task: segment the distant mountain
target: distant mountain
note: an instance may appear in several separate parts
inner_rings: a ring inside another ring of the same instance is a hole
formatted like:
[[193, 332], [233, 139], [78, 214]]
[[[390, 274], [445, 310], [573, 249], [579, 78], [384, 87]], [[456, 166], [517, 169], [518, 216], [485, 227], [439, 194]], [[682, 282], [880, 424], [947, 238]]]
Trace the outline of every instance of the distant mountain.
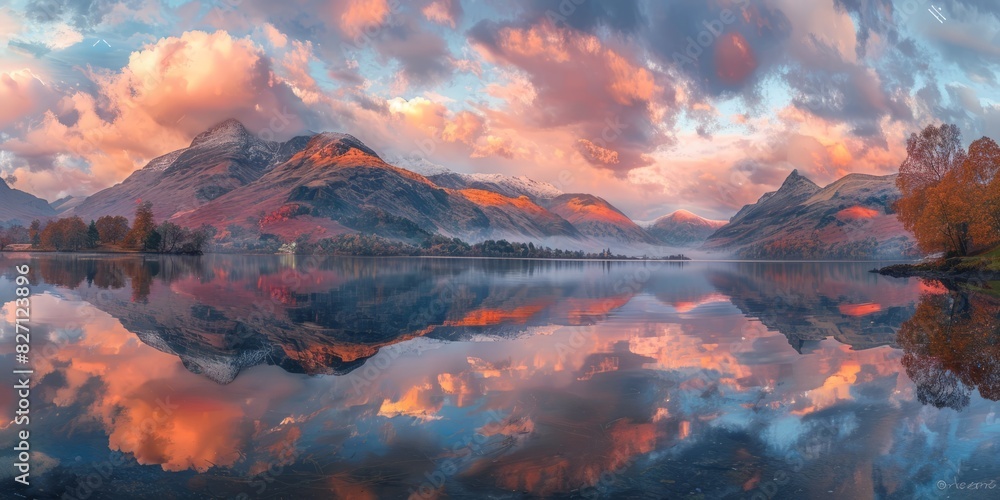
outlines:
[[831, 337], [855, 350], [867, 349], [885, 345], [896, 347], [897, 332], [902, 324], [913, 315], [921, 292], [919, 288], [907, 286], [870, 275], [864, 268], [853, 264], [833, 265], [804, 262], [775, 266], [762, 266], [755, 264], [739, 264], [733, 267], [711, 269], [707, 275], [710, 283], [729, 301], [749, 317], [756, 318], [769, 330], [782, 333], [797, 352], [805, 353], [818, 346], [820, 340]]
[[556, 198], [564, 193], [549, 183], [536, 181], [523, 176], [510, 176], [499, 174], [487, 174], [483, 173], [467, 174], [450, 172], [427, 176], [431, 181], [440, 186], [455, 189], [479, 189], [491, 191], [515, 198], [522, 196], [526, 196], [536, 202]]
[[576, 193], [578, 194], [564, 194], [548, 200], [543, 200], [542, 204], [552, 212], [569, 221], [580, 233], [603, 242], [612, 242], [628, 244], [658, 244], [656, 240], [641, 227], [612, 205], [603, 199], [593, 195]]
[[525, 197], [511, 197], [495, 192], [477, 189], [449, 189], [438, 186], [422, 175], [388, 164], [358, 139], [346, 134], [322, 133], [309, 138], [305, 146], [281, 164], [265, 168], [262, 175], [242, 186], [220, 194], [190, 212], [178, 215], [177, 222], [187, 225], [210, 224], [223, 229], [232, 225], [259, 226], [261, 230], [287, 238], [313, 231], [317, 237], [355, 230], [369, 232], [404, 240], [418, 240], [432, 233], [478, 241], [489, 238], [512, 238], [538, 240], [550, 237], [580, 238], [580, 234], [571, 224]]
[[83, 196], [66, 196], [50, 203], [50, 206], [55, 210], [57, 214], [61, 214], [71, 209], [76, 207], [85, 201], [87, 197]]
[[553, 185], [521, 176], [458, 173], [420, 158], [391, 158], [389, 163], [352, 135], [327, 133], [296, 137], [286, 142], [263, 141], [235, 120], [225, 120], [195, 137], [189, 146], [154, 159], [120, 183], [85, 198], [68, 197], [49, 203], [3, 184], [0, 188], [0, 222], [28, 224], [32, 219], [79, 215], [87, 221], [106, 215], [132, 216], [138, 202], [151, 201], [157, 221], [170, 220], [186, 226], [213, 225], [223, 234], [246, 240], [271, 235], [288, 242], [306, 234], [315, 239], [358, 231], [418, 244], [434, 233], [473, 242], [494, 239], [528, 241], [563, 248], [595, 249], [599, 246], [627, 252], [659, 245], [693, 247], [703, 240], [702, 250], [735, 254], [745, 258], [886, 258], [915, 255], [914, 242], [892, 212], [892, 204], [899, 196], [893, 176], [849, 175], [823, 189], [794, 170], [777, 191], [765, 194], [756, 203], [743, 207], [726, 225], [681, 210], [641, 227], [604, 199], [590, 194], [565, 194]]
[[0, 179], [0, 225], [5, 226], [16, 224], [27, 226], [35, 219], [45, 219], [55, 216], [56, 212], [47, 201], [20, 190], [11, 188], [4, 180]]
[[386, 162], [398, 167], [423, 175], [436, 184], [442, 187], [454, 189], [476, 189], [492, 191], [513, 198], [526, 196], [534, 201], [552, 199], [564, 193], [550, 183], [536, 181], [525, 176], [511, 176], [500, 174], [475, 173], [471, 174], [454, 172], [443, 166], [434, 163], [424, 158], [408, 156], [391, 156], [385, 158]]
[[64, 215], [78, 215], [87, 220], [106, 215], [121, 215], [132, 218], [137, 202], [152, 202], [155, 217], [160, 220], [168, 219], [180, 213], [190, 212], [224, 194], [255, 181], [272, 167], [286, 160], [305, 145], [307, 138], [297, 137], [283, 143], [264, 141], [250, 133], [241, 123], [235, 120], [226, 120], [196, 136], [189, 147], [169, 153], [154, 159], [120, 183], [96, 193], [72, 208], [65, 211]]
[[793, 170], [778, 190], [764, 194], [757, 203], [745, 206], [724, 226], [711, 235], [703, 245], [704, 249], [731, 252], [742, 258], [808, 259], [813, 258], [896, 258], [916, 255], [915, 243], [892, 212], [892, 204], [901, 196], [895, 185], [896, 175], [881, 176], [850, 174], [822, 188]]
[[386, 155], [380, 155], [385, 162], [403, 169], [428, 177], [435, 175], [441, 174], [454, 173], [446, 167], [431, 161], [424, 157], [415, 155], [398, 155], [390, 153]]
[[726, 225], [728, 221], [713, 220], [704, 218], [688, 211], [682, 209], [661, 217], [650, 223], [646, 228], [649, 234], [665, 245], [680, 247], [691, 247], [700, 245], [713, 233], [722, 226]]

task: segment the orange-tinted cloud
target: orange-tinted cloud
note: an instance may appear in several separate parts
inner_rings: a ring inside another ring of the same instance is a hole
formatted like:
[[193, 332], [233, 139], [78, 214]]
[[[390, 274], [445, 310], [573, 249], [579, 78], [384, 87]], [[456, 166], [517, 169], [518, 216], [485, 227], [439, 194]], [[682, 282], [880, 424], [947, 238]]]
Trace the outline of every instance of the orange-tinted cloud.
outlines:
[[28, 116], [36, 113], [55, 100], [51, 95], [50, 91], [40, 78], [29, 69], [22, 69], [16, 71], [0, 72], [0, 102], [4, 103], [0, 112], [0, 130], [4, 129], [18, 121]]
[[434, 397], [432, 384], [410, 386], [398, 400], [384, 399], [378, 411], [378, 415], [387, 417], [408, 416], [423, 420], [433, 420], [442, 418], [436, 415], [443, 405], [443, 400]]
[[[562, 133], [547, 148], [562, 147], [569, 151], [580, 150], [582, 159], [595, 166], [622, 172], [650, 163], [644, 155], [670, 140], [653, 124], [669, 118], [675, 111], [675, 93], [662, 74], [657, 76], [630, 53], [608, 45], [597, 36], [560, 28], [546, 21], [525, 27], [514, 25], [478, 25], [471, 33], [474, 46], [487, 61], [527, 76], [527, 82], [511, 75], [511, 89], [495, 84], [490, 91], [493, 95], [506, 96], [505, 109], [498, 110], [496, 118], [510, 128], [510, 133], [530, 137], [530, 132], [537, 128], [547, 128]], [[531, 94], [511, 90], [530, 87]], [[611, 152], [616, 152], [618, 160], [613, 162]]]
[[607, 165], [614, 165], [620, 162], [618, 152], [611, 149], [599, 146], [586, 139], [579, 139], [580, 151], [592, 162]]
[[446, 122], [441, 135], [442, 139], [452, 142], [459, 141], [472, 144], [485, 132], [485, 122], [482, 117], [474, 113], [467, 111], [461, 111], [455, 115], [454, 119]]
[[363, 35], [366, 29], [371, 29], [378, 28], [381, 24], [385, 22], [390, 14], [390, 7], [387, 0], [351, 0], [347, 5], [346, 9], [340, 16], [340, 26], [346, 34], [352, 37], [357, 37]]
[[[40, 312], [35, 319], [53, 330], [35, 358], [36, 381], [57, 370], [63, 374], [66, 383], [47, 395], [55, 406], [74, 408], [80, 422], [95, 421], [106, 430], [110, 449], [133, 454], [140, 464], [154, 464], [171, 471], [193, 469], [204, 471], [214, 465], [225, 466], [236, 463], [253, 430], [252, 420], [275, 398], [282, 398], [294, 393], [296, 384], [285, 379], [269, 385], [266, 391], [257, 392], [253, 402], [224, 396], [234, 391], [246, 391], [261, 382], [251, 373], [227, 386], [205, 383], [204, 376], [190, 373], [176, 356], [161, 352], [142, 343], [116, 320], [87, 303], [72, 302], [46, 294], [32, 297]], [[97, 382], [95, 391], [87, 390], [92, 382]]]
[[427, 19], [437, 23], [455, 28], [459, 20], [458, 18], [462, 15], [462, 9], [460, 0], [433, 0], [424, 7], [421, 11]]
[[[266, 139], [285, 138], [304, 128], [302, 104], [289, 87], [276, 78], [270, 68], [270, 61], [260, 48], [248, 39], [235, 38], [222, 31], [211, 33], [190, 30], [177, 37], [163, 38], [131, 54], [127, 65], [119, 72], [95, 73], [91, 76], [99, 86], [100, 99], [83, 92], [76, 92], [63, 98], [59, 109], [75, 115], [75, 120], [61, 120], [54, 112], [46, 112], [39, 126], [2, 144], [4, 148], [30, 161], [16, 171], [24, 187], [35, 194], [51, 198], [66, 191], [66, 186], [55, 191], [45, 171], [55, 165], [59, 173], [71, 175], [79, 169], [65, 162], [83, 160], [90, 164], [90, 172], [73, 187], [89, 192], [119, 181], [154, 157], [187, 145], [193, 136], [225, 117], [235, 117]], [[19, 75], [17, 89], [34, 88], [25, 75]], [[293, 59], [288, 68], [293, 70], [302, 66]], [[308, 75], [292, 71], [300, 78]], [[108, 117], [107, 106], [114, 112]]]
[[743, 83], [757, 67], [757, 62], [753, 51], [746, 39], [740, 33], [726, 33], [716, 42], [715, 53], [716, 70], [719, 77], [725, 83], [734, 85]]
[[474, 150], [470, 156], [473, 158], [481, 158], [494, 156], [512, 159], [523, 151], [515, 147], [513, 141], [510, 137], [491, 135], [487, 135], [480, 141], [475, 146]]

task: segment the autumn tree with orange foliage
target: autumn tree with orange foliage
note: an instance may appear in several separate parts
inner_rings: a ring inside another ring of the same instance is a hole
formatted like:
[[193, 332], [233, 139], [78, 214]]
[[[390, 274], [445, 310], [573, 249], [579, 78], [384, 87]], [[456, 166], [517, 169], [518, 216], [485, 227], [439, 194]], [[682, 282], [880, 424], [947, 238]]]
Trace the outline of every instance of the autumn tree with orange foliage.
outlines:
[[152, 203], [147, 201], [138, 205], [136, 209], [133, 225], [126, 235], [123, 241], [124, 246], [135, 249], [144, 250], [151, 246], [149, 241], [150, 237], [156, 229], [156, 225], [153, 218]]
[[921, 250], [929, 253], [942, 252], [947, 255], [962, 256], [1000, 243], [1000, 164], [1000, 148], [992, 139], [985, 137], [973, 142], [967, 153], [961, 146], [960, 132], [954, 124], [944, 124], [938, 127], [928, 126], [919, 134], [912, 134], [907, 141], [907, 158], [901, 165], [896, 183], [902, 194], [896, 205], [898, 217], [906, 229], [913, 233]]
[[961, 197], [965, 199], [971, 217], [970, 226], [971, 235], [976, 244], [985, 247], [991, 247], [1000, 244], [1000, 175], [1000, 146], [992, 139], [984, 137], [975, 141], [970, 145], [968, 155], [962, 166], [962, 188], [966, 191]]
[[96, 221], [96, 225], [101, 243], [108, 244], [118, 244], [122, 242], [130, 231], [129, 222], [127, 218], [123, 216], [115, 216], [108, 215], [100, 217]]

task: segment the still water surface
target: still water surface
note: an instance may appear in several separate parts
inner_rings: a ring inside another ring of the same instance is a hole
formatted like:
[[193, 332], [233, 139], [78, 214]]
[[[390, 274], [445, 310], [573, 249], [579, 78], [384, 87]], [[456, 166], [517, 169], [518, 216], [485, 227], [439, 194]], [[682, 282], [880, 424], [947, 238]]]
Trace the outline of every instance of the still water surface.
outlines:
[[24, 491], [13, 482], [16, 396], [9, 383], [0, 385], [3, 498], [201, 498], [980, 498], [1000, 496], [1000, 419], [1000, 300], [988, 293], [966, 293], [938, 283], [868, 274], [873, 263], [663, 263], [267, 256], [137, 257], [8, 254], [3, 261], [2, 374], [14, 366], [14, 264], [30, 263], [32, 284], [31, 488]]

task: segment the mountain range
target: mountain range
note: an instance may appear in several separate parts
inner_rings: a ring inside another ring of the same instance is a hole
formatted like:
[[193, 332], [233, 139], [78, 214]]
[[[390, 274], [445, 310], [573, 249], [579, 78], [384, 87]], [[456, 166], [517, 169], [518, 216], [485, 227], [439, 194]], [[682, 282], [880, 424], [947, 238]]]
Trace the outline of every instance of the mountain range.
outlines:
[[63, 215], [77, 215], [87, 220], [106, 215], [132, 216], [138, 201], [152, 201], [155, 218], [160, 220], [169, 219], [181, 213], [187, 213], [237, 188], [245, 186], [258, 179], [267, 171], [286, 160], [303, 147], [308, 138], [297, 137], [283, 143], [263, 141], [249, 132], [242, 124], [235, 120], [228, 120], [214, 126], [195, 137], [189, 147], [168, 153], [152, 160], [144, 167], [134, 172], [122, 182], [90, 196], [76, 206], [66, 211]]
[[152, 201], [155, 218], [193, 227], [207, 224], [216, 227], [221, 235], [250, 234], [291, 241], [303, 235], [316, 239], [361, 231], [416, 244], [434, 234], [475, 242], [490, 239], [529, 241], [556, 247], [589, 250], [608, 247], [631, 254], [656, 253], [658, 247], [702, 249], [707, 252], [751, 258], [850, 258], [912, 255], [914, 244], [892, 212], [892, 203], [899, 196], [893, 177], [851, 174], [822, 189], [794, 170], [777, 191], [765, 194], [755, 203], [744, 207], [728, 221], [708, 220], [683, 209], [640, 225], [604, 199], [588, 193], [566, 193], [551, 184], [521, 176], [458, 173], [423, 159], [402, 157], [384, 158], [352, 135], [324, 132], [278, 142], [261, 140], [236, 120], [226, 120], [197, 135], [187, 147], [156, 158], [121, 182], [87, 197], [66, 197], [51, 203], [5, 185], [0, 186], [0, 223], [26, 225], [32, 220], [77, 215], [88, 221], [107, 215], [132, 216], [138, 202]]
[[835, 258], [852, 259], [891, 259], [917, 256], [915, 242], [896, 217], [892, 207], [900, 195], [895, 183], [896, 175], [877, 176], [862, 174], [850, 174], [822, 188], [793, 169], [777, 191], [766, 193], [755, 203], [743, 207], [723, 226], [709, 236], [702, 247], [707, 250], [724, 251], [746, 259], [770, 258], [793, 259]]

